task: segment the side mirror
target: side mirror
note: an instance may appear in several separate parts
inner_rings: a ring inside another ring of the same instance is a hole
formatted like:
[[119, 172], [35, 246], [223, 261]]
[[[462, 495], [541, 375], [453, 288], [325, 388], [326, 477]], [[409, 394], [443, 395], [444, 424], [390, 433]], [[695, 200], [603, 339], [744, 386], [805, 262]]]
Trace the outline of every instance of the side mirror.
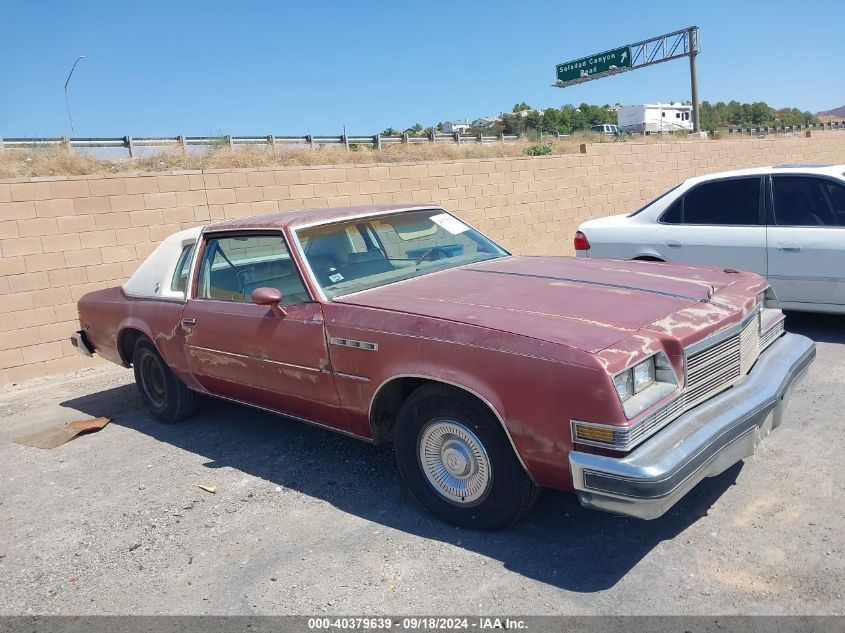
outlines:
[[287, 313], [280, 305], [283, 299], [281, 291], [275, 288], [263, 287], [254, 290], [251, 294], [251, 299], [254, 304], [259, 305], [269, 306], [274, 314], [281, 318], [285, 317]]

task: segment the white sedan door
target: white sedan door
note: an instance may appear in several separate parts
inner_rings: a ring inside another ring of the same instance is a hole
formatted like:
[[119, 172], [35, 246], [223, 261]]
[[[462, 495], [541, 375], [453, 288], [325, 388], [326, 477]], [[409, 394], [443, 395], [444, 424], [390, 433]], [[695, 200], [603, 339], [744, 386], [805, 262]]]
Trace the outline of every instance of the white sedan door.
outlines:
[[808, 175], [775, 175], [771, 177], [772, 187], [771, 221], [768, 230], [768, 277], [780, 301], [786, 304], [812, 304], [791, 306], [797, 308], [811, 308], [813, 304], [845, 305], [845, 185], [832, 178]]
[[653, 245], [660, 258], [670, 262], [731, 268], [766, 275], [765, 197], [763, 193], [761, 175], [708, 181], [695, 186], [683, 194], [662, 214], [654, 228]]

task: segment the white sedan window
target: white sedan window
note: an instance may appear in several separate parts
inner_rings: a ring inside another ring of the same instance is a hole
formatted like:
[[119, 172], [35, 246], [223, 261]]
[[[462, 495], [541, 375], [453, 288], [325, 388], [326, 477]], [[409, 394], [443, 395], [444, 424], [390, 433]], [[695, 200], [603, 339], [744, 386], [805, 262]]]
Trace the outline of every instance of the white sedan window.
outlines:
[[779, 226], [845, 226], [845, 186], [826, 179], [801, 176], [778, 176], [773, 178], [774, 210], [775, 224]]

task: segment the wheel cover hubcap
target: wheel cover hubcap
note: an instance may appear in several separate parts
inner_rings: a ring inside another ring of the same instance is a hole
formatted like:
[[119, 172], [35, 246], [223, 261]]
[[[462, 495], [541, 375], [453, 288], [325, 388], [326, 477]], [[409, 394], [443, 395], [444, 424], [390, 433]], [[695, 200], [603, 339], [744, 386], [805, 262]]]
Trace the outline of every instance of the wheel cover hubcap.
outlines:
[[163, 406], [165, 399], [165, 384], [164, 375], [159, 364], [155, 358], [148, 355], [143, 358], [141, 372], [146, 394], [155, 406]]
[[476, 434], [465, 425], [454, 420], [440, 419], [431, 422], [420, 435], [419, 448], [419, 458], [422, 469], [428, 481], [437, 492], [451, 502], [459, 504], [472, 504], [485, 495], [488, 490], [492, 476], [491, 463], [485, 447]]

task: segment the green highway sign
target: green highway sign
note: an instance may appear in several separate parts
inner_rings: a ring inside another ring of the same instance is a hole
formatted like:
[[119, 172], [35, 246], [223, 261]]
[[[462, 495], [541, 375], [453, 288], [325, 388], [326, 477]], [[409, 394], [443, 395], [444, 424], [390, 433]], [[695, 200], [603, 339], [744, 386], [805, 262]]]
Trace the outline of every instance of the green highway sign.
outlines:
[[569, 82], [618, 69], [632, 67], [630, 46], [622, 47], [573, 61], [568, 62], [557, 65], [557, 82], [562, 83]]

